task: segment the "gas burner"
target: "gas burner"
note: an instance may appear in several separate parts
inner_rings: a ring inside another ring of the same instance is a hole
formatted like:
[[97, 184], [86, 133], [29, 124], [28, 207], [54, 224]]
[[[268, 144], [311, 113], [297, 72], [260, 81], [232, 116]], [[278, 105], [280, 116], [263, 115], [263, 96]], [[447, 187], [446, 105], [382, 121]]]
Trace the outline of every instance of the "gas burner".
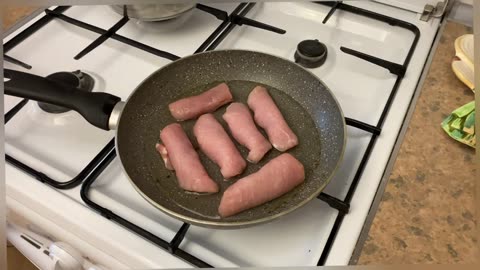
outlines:
[[[79, 70], [71, 72], [59, 72], [48, 75], [46, 78], [74, 87], [79, 90], [88, 92], [92, 92], [95, 82], [92, 76]], [[69, 111], [70, 109], [61, 106], [53, 105], [48, 103], [38, 102], [39, 107], [46, 112], [51, 113], [61, 113]]]
[[306, 68], [316, 68], [321, 66], [325, 61], [327, 57], [327, 47], [322, 43], [315, 39], [316, 40], [306, 40], [302, 41], [297, 45], [297, 49], [294, 56], [295, 62]]

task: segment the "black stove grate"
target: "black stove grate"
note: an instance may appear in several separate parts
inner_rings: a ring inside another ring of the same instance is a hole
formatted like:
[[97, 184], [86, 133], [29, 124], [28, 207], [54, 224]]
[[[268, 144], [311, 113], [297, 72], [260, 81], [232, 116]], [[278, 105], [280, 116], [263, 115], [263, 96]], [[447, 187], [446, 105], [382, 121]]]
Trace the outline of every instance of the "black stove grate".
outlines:
[[[40, 29], [52, 20], [53, 18], [48, 16], [44, 16], [38, 20], [5, 43], [3, 48], [4, 50], [4, 60], [11, 63], [22, 67], [27, 69], [31, 69], [33, 67], [28, 64], [20, 60], [11, 57], [5, 54], [19, 44], [38, 30]], [[66, 6], [60, 6], [54, 9], [57, 13], [62, 13], [70, 7]]]
[[[180, 57], [170, 53], [152, 47], [136, 41], [113, 32], [110, 36], [110, 38], [144, 51], [148, 52], [154, 55], [173, 61], [179, 59]], [[108, 30], [103, 29], [90, 24], [86, 23], [65, 15], [55, 10], [46, 9], [45, 12], [47, 15], [61, 20], [76, 26], [102, 35], [107, 35]]]
[[32, 66], [26, 63], [12, 57], [5, 54], [4, 55], [4, 61], [9, 62], [16, 65], [20, 66], [26, 69], [31, 69], [32, 67]]
[[[339, 212], [337, 218], [317, 265], [324, 265], [345, 215], [349, 212], [351, 201], [364, 169], [377, 139], [381, 132], [383, 124], [396, 94], [417, 44], [420, 36], [420, 31], [415, 25], [393, 18], [339, 2], [334, 1], [330, 2], [317, 2], [321, 4], [331, 6], [331, 10], [322, 22], [327, 24], [329, 19], [338, 9], [377, 20], [412, 31], [416, 35], [408, 54], [403, 64], [397, 64], [347, 48], [342, 47], [341, 51], [383, 67], [398, 76], [378, 122], [375, 126], [350, 118], [345, 119], [347, 125], [369, 132], [372, 136], [344, 201], [323, 192], [317, 197]], [[213, 267], [207, 263], [179, 248], [191, 225], [184, 223], [173, 238], [168, 242], [134, 224], [105, 208], [90, 200], [88, 195], [92, 184], [116, 156], [113, 139], [102, 150], [87, 166], [78, 176], [67, 182], [60, 182], [52, 179], [44, 174], [33, 169], [6, 154], [6, 161], [52, 187], [62, 189], [72, 188], [82, 183], [81, 196], [84, 202], [103, 216], [127, 228], [176, 256], [198, 267]], [[144, 44], [115, 33], [128, 21], [128, 14], [124, 14], [123, 18], [108, 30], [80, 21], [62, 14], [69, 7], [59, 7], [53, 10], [45, 9], [46, 15], [17, 35], [4, 45], [5, 53], [17, 45], [50, 21], [55, 18], [102, 35], [78, 54], [75, 59], [81, 58], [110, 38], [147, 52], [173, 61], [179, 59], [180, 57]], [[237, 25], [248, 25], [281, 34], [286, 32], [282, 29], [246, 18], [249, 11], [254, 7], [256, 3], [240, 3], [231, 14], [205, 5], [198, 4], [197, 9], [211, 14], [222, 22], [214, 31], [200, 46], [195, 53], [213, 50], [221, 43]], [[5, 115], [6, 124], [19, 111], [24, 107], [28, 100], [23, 100]], [[28, 69], [29, 65], [13, 58], [5, 59]]]
[[124, 14], [121, 20], [120, 20], [114, 25], [110, 28], [104, 33], [96, 39], [84, 49], [74, 57], [75, 61], [80, 59], [87, 54], [107, 40], [129, 21], [129, 18], [126, 12], [126, 6], [124, 6]]
[[327, 14], [321, 23], [326, 24], [331, 17], [335, 12], [343, 3], [343, 1], [331, 1], [334, 2], [331, 9]]
[[[82, 182], [90, 173], [94, 172], [98, 165], [101, 165], [109, 149], [114, 149], [114, 141], [112, 140], [94, 157], [78, 175], [67, 181], [59, 181], [50, 177], [44, 173], [34, 169], [6, 153], [5, 158], [6, 162], [12, 165], [30, 175], [39, 181], [58, 189], [71, 189], [81, 184]], [[53, 20], [53, 17], [45, 15], [4, 44], [4, 53], [9, 51], [40, 29], [48, 23]], [[5, 126], [30, 100], [24, 99], [5, 114]], [[24, 68], [31, 69], [31, 66], [13, 58], [4, 55], [4, 60], [5, 60], [18, 65]], [[60, 14], [67, 10], [69, 6], [61, 6], [54, 9], [53, 11]]]
[[[390, 25], [400, 27], [411, 31], [414, 35], [414, 39], [403, 64], [401, 65], [361, 53], [354, 50], [342, 47], [341, 50], [344, 52], [378, 65], [384, 67], [397, 76], [395, 83], [376, 126], [366, 150], [355, 175], [353, 181], [343, 202], [349, 206], [369, 158], [377, 139], [380, 134], [376, 131], [381, 131], [382, 128], [398, 89], [415, 50], [420, 37], [420, 30], [413, 24], [380, 14], [356, 7], [333, 1], [331, 2], [317, 2], [317, 4], [330, 5], [334, 11], [340, 9], [349, 12], [384, 22]], [[317, 264], [319, 266], [324, 266], [337, 234], [345, 216], [345, 212], [339, 212], [334, 224], [333, 230], [330, 234], [323, 252]], [[351, 126], [358, 127], [358, 122]]]
[[[23, 41], [29, 37], [48, 23], [53, 20], [53, 17], [48, 16], [44, 16], [38, 20], [5, 43], [3, 49], [5, 50], [2, 52], [6, 53], [18, 45]], [[56, 8], [55, 7], [54, 11], [59, 13], [63, 13], [65, 11], [70, 7], [68, 6], [60, 6]]]

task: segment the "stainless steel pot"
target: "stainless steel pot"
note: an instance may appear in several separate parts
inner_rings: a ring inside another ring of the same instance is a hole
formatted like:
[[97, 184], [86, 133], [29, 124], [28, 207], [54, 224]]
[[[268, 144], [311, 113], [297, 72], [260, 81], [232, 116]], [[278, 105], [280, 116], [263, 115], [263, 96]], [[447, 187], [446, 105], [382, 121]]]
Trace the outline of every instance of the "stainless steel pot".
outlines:
[[[180, 4], [142, 4], [126, 5], [127, 13], [130, 18], [134, 18], [143, 21], [159, 21], [171, 19], [182, 15], [196, 7], [196, 3], [184, 3]], [[124, 5], [114, 5], [110, 7], [116, 12], [123, 15], [124, 9]]]

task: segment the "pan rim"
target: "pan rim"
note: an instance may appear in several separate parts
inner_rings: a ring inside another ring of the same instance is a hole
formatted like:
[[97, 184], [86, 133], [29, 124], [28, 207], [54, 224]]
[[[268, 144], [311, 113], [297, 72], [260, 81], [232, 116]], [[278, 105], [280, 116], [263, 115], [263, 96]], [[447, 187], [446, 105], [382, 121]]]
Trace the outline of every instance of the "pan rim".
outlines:
[[318, 188], [312, 195], [306, 198], [296, 205], [274, 215], [265, 217], [258, 219], [246, 221], [228, 221], [224, 222], [216, 221], [209, 221], [183, 215], [169, 209], [161, 205], [145, 194], [134, 182], [126, 170], [123, 163], [122, 156], [119, 151], [118, 138], [119, 127], [121, 126], [124, 110], [121, 112], [115, 133], [115, 146], [117, 155], [120, 161], [122, 172], [126, 175], [128, 180], [137, 192], [149, 203], [166, 214], [174, 218], [190, 224], [208, 228], [223, 229], [235, 229], [244, 228], [267, 223], [289, 214], [305, 205], [320, 194], [330, 182], [340, 166], [344, 157], [347, 139], [346, 132], [346, 123], [343, 111], [336, 97], [327, 85], [318, 77], [312, 72], [293, 62], [283, 57], [278, 56], [258, 51], [241, 49], [220, 49], [222, 50], [207, 51], [186, 56], [176, 60], [158, 69], [145, 78], [132, 92], [125, 101], [125, 106], [128, 106], [129, 100], [146, 81], [162, 70], [172, 65], [195, 56], [199, 55], [234, 51], [261, 54], [294, 64], [299, 68], [308, 73], [322, 83], [323, 85], [335, 102], [341, 116], [343, 131], [343, 140], [341, 152], [334, 168], [326, 179], [323, 185]]

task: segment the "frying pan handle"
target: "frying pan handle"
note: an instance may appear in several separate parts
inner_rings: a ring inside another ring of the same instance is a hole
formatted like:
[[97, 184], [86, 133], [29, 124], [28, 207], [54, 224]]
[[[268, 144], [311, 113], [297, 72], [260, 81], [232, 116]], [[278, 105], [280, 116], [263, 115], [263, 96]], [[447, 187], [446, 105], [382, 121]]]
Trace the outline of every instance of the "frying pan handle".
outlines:
[[4, 69], [4, 78], [5, 94], [29, 99], [37, 101], [44, 102], [68, 108], [76, 111], [82, 115], [88, 122], [97, 127], [105, 130], [109, 130], [111, 125], [109, 122], [111, 114], [116, 104], [120, 102], [120, 98], [110, 94], [101, 92], [88, 92], [82, 91], [56, 81], [36, 75], [8, 69]]

